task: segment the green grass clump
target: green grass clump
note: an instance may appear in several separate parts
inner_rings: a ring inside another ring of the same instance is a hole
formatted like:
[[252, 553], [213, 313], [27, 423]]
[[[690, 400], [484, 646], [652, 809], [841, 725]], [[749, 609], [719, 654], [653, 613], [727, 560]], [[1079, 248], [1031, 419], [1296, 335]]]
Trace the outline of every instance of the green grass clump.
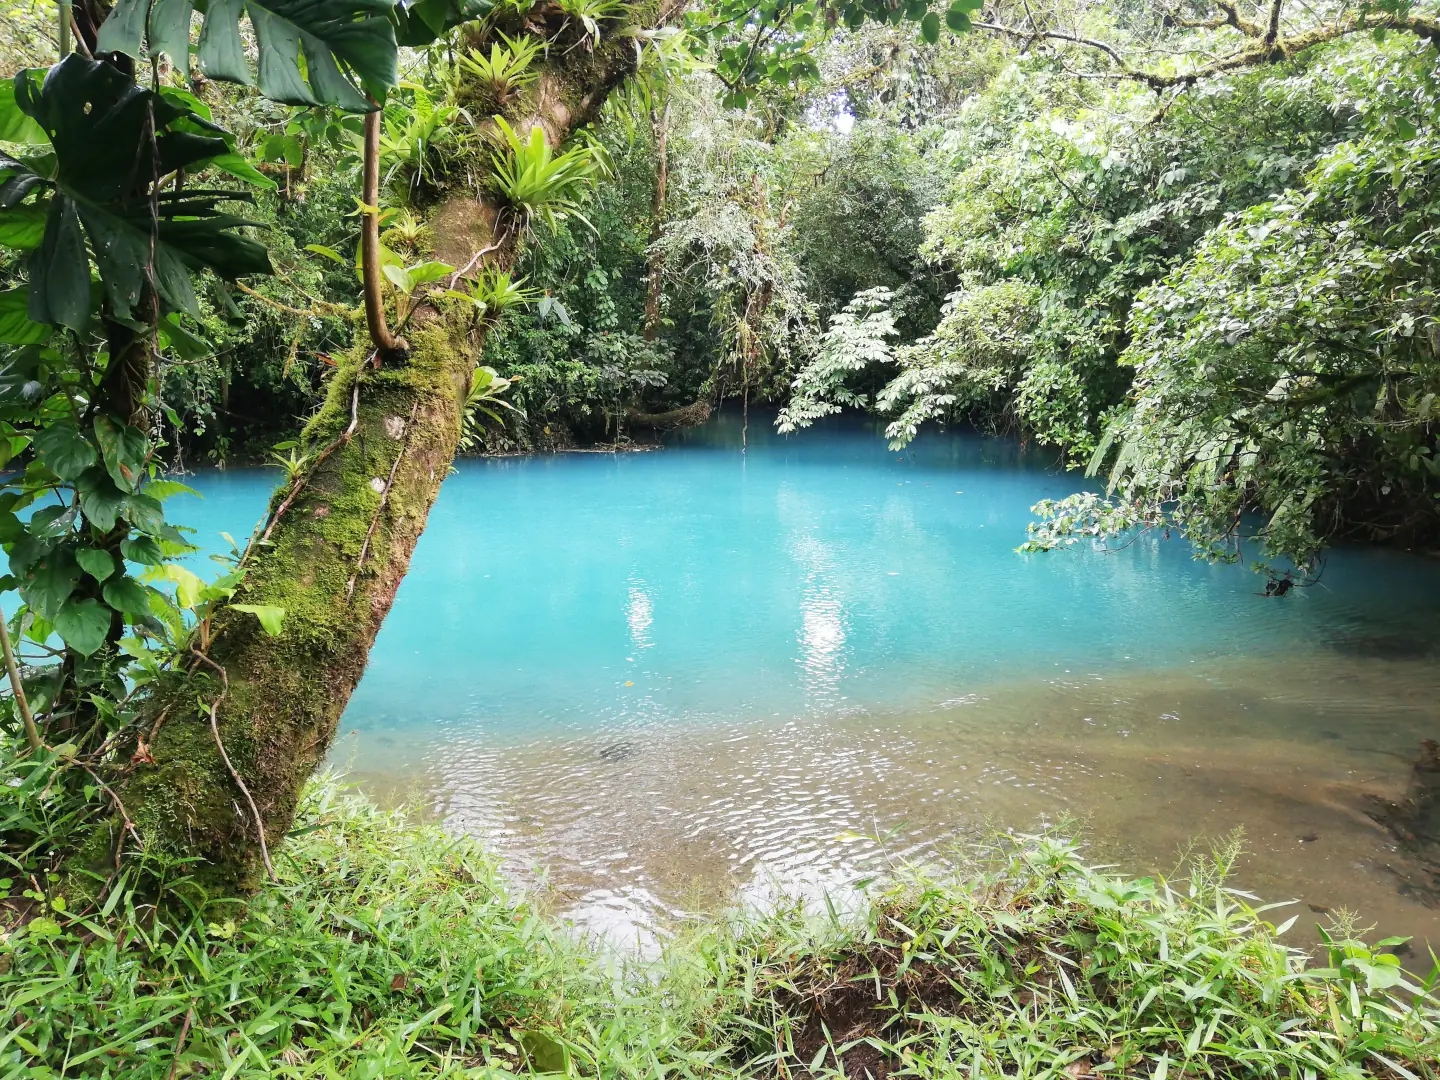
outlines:
[[911, 869], [880, 891], [861, 918], [815, 918], [793, 908], [760, 922], [742, 921], [695, 944], [733, 1005], [715, 1038], [734, 1043], [748, 1068], [779, 1076], [1042, 1077], [1289, 1077], [1300, 1078], [1434, 1077], [1440, 1060], [1440, 1011], [1431, 995], [1438, 973], [1421, 982], [1402, 970], [1391, 938], [1372, 948], [1344, 934], [1326, 933], [1327, 966], [1310, 967], [1305, 953], [1279, 943], [1294, 919], [1275, 927], [1225, 877], [1239, 847], [1192, 863], [1182, 883], [1110, 876], [1084, 865], [1073, 841], [1036, 835], [977, 851], [950, 875]]
[[1396, 958], [1337, 932], [1326, 967], [1311, 967], [1247, 899], [1224, 884], [1229, 856], [1195, 863], [1182, 883], [1119, 878], [1085, 866], [1074, 843], [1050, 835], [1005, 841], [957, 858], [953, 871], [906, 869], [851, 915], [801, 906], [697, 921], [653, 964], [621, 963], [506, 887], [493, 856], [474, 842], [375, 808], [328, 777], [312, 783], [291, 834], [275, 854], [278, 877], [250, 900], [191, 912], [173, 900], [158, 907], [141, 902], [122, 873], [90, 908], [65, 903], [53, 845], [74, 823], [64, 804], [96, 796], [67, 782], [64, 760], [32, 761], [0, 747], [0, 860], [0, 990], [0, 1080], [54, 1078], [466, 1078], [493, 1080], [531, 1073], [603, 1078], [1059, 1077], [1435, 1078], [1440, 1045], [1432, 983], [1406, 975]]
[[340, 1077], [499, 1076], [505, 1071], [590, 1069], [628, 1007], [612, 971], [563, 928], [510, 895], [493, 858], [470, 840], [455, 840], [438, 827], [412, 825], [323, 779], [311, 785], [291, 836], [275, 855], [278, 880], [247, 903], [200, 914], [160, 910], [121, 895], [110, 913], [56, 910], [45, 881], [11, 880], [12, 900], [0, 942], [0, 1077]]

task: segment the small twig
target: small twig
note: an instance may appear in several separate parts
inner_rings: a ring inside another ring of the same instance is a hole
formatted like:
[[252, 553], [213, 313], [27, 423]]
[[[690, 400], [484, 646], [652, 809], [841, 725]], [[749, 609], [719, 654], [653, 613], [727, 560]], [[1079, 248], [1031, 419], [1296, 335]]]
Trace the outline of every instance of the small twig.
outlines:
[[[143, 844], [141, 836], [117, 794], [85, 763], [77, 761], [81, 768], [85, 770], [114, 803], [122, 818], [125, 831], [134, 835], [137, 841]], [[120, 867], [120, 859], [122, 844], [117, 844], [114, 856], [114, 864], [117, 871]]]
[[174, 1080], [180, 1060], [180, 1055], [183, 1051], [194, 1017], [194, 1010], [193, 1006], [186, 1013], [172, 1056], [172, 1063], [167, 1076], [167, 1080]]
[[167, 717], [170, 706], [167, 706], [162, 709], [151, 728], [147, 742], [153, 745], [156, 738]]
[[501, 233], [499, 239], [492, 244], [477, 251], [465, 266], [454, 273], [447, 284], [447, 289], [454, 289], [458, 280], [467, 274], [477, 263], [484, 256], [498, 250], [509, 238], [511, 230], [508, 226]]
[[401, 446], [381, 494], [380, 501], [365, 536], [355, 569], [347, 584], [346, 597], [347, 601], [351, 598], [369, 549], [370, 544], [388, 500], [399, 465], [404, 458], [413, 430], [415, 417], [418, 410], [419, 399], [413, 405]]
[[67, 19], [71, 32], [71, 41], [76, 52], [80, 53], [85, 59], [93, 61], [94, 57], [80, 32], [71, 7], [67, 12]]
[[360, 370], [357, 367], [352, 397], [350, 424], [343, 433], [320, 453], [304, 476], [297, 480], [288, 494], [269, 521], [259, 541], [262, 545], [268, 542], [272, 531], [300, 493], [304, 490], [315, 471], [335, 449], [349, 441], [358, 425], [358, 401], [360, 382]]
[[209, 721], [213, 737], [223, 762], [241, 792], [244, 796], [254, 818], [263, 862], [272, 881], [279, 881], [275, 871], [269, 855], [263, 819], [249, 789], [229, 758], [218, 728], [217, 715], [218, 705], [227, 697], [229, 689], [228, 674], [225, 668], [197, 650], [191, 649], [192, 655], [218, 672], [222, 680], [222, 693], [209, 707]]
[[41, 749], [43, 744], [23, 689], [4, 613], [0, 610], [0, 644], [3, 648], [4, 661], [14, 697], [23, 722], [27, 742], [32, 752]]
[[[349, 309], [307, 296], [316, 309], [307, 310], [299, 309], [271, 298], [246, 285], [242, 282], [237, 281], [233, 284], [242, 292], [263, 303], [292, 316], [307, 318], [317, 317], [316, 310], [324, 313], [336, 315], [349, 315]], [[288, 279], [284, 279], [289, 284]]]

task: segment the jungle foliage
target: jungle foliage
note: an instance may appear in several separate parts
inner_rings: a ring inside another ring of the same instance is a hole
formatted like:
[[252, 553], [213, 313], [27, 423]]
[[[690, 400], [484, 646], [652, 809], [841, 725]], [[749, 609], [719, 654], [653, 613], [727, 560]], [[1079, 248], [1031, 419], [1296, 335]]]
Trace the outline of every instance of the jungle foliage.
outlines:
[[[984, 70], [972, 95], [935, 117], [949, 168], [947, 190], [923, 220], [922, 257], [947, 278], [943, 312], [923, 332], [896, 334], [888, 321], [839, 315], [811, 361], [799, 370], [780, 425], [789, 430], [844, 404], [872, 408], [887, 418], [891, 445], [904, 446], [928, 423], [965, 421], [1032, 439], [1109, 481], [1107, 491], [1041, 505], [1026, 548], [1036, 550], [1148, 528], [1179, 528], [1206, 556], [1234, 559], [1250, 539], [1264, 556], [1314, 571], [1327, 545], [1343, 538], [1431, 546], [1439, 523], [1440, 467], [1435, 465], [1435, 210], [1436, 54], [1424, 15], [1420, 31], [1337, 35], [1348, 12], [1302, 13], [1274, 4], [1277, 38], [1309, 44], [1263, 56], [1244, 52], [1258, 25], [1224, 5], [1211, 22], [1143, 9], [1032, 16], [1035, 52]], [[854, 303], [873, 307], [877, 293], [861, 289]], [[885, 311], [905, 311], [898, 295], [884, 301]], [[872, 271], [870, 285], [896, 287]], [[989, 25], [1008, 32], [1000, 10]]]

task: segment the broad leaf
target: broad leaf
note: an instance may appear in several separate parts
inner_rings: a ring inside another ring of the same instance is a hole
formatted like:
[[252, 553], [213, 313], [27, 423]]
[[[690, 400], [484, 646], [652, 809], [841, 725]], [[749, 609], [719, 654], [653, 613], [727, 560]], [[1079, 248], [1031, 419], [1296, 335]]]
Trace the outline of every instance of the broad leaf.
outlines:
[[262, 173], [247, 159], [237, 152], [231, 151], [210, 159], [206, 164], [255, 186], [269, 190], [277, 188], [276, 182]]
[[109, 552], [95, 548], [81, 548], [75, 552], [76, 560], [83, 570], [98, 581], [102, 582], [113, 576], [115, 569], [115, 563], [113, 557]]
[[102, 464], [85, 469], [76, 482], [81, 510], [89, 524], [103, 534], [111, 531], [124, 511], [126, 494], [115, 485], [107, 469]]
[[442, 279], [454, 273], [455, 267], [440, 261], [428, 261], [408, 267], [406, 272], [412, 287]]
[[54, 187], [43, 241], [30, 257], [30, 315], [33, 320], [83, 329], [90, 313], [90, 277], [84, 234], [88, 234], [114, 314], [128, 319], [152, 275], [161, 297], [172, 307], [199, 315], [190, 280], [191, 271], [208, 269], [225, 278], [271, 272], [265, 246], [234, 231], [248, 222], [220, 211], [220, 202], [244, 198], [236, 193], [195, 189], [177, 192], [167, 188], [150, 204], [150, 181], [231, 152], [229, 146], [208, 121], [171, 100], [140, 87], [113, 67], [73, 54], [49, 70], [38, 87], [35, 72], [21, 71], [14, 83], [17, 105], [44, 128], [55, 151], [55, 175], [42, 177], [26, 163], [0, 158], [0, 177], [10, 177], [0, 189], [0, 208], [5, 204], [4, 192], [13, 184]]
[[102, 647], [112, 622], [111, 611], [94, 599], [67, 600], [53, 619], [55, 629], [68, 647], [85, 656], [90, 656]]
[[19, 590], [24, 601], [43, 618], [53, 621], [60, 608], [72, 593], [81, 575], [80, 567], [65, 549], [57, 549], [47, 553], [37, 560], [19, 580]]
[[450, 29], [463, 23], [480, 19], [492, 12], [496, 6], [495, 0], [418, 0], [409, 4], [401, 0], [394, 9], [393, 17], [397, 25], [397, 41], [400, 46], [416, 48], [431, 44]]
[[262, 605], [236, 604], [231, 606], [233, 610], [254, 614], [267, 634], [277, 637], [282, 633], [285, 609], [277, 606]]
[[164, 563], [164, 556], [158, 542], [149, 536], [138, 536], [125, 539], [121, 543], [121, 553], [125, 559], [138, 564], [152, 566], [158, 566]]
[[45, 133], [35, 121], [19, 110], [16, 103], [14, 84], [10, 82], [0, 82], [0, 141], [14, 143], [37, 145], [43, 145], [47, 142]]
[[176, 600], [182, 608], [192, 608], [198, 603], [206, 582], [191, 571], [175, 563], [167, 563], [145, 572], [146, 580], [172, 582], [176, 587]]
[[46, 466], [57, 476], [66, 481], [77, 479], [83, 471], [96, 462], [97, 456], [94, 447], [79, 431], [73, 423], [56, 423], [37, 432], [33, 437], [33, 445]]
[[94, 419], [94, 428], [107, 471], [118, 487], [127, 492], [136, 491], [142, 475], [149, 448], [145, 434], [136, 428], [118, 424], [108, 416], [100, 415]]
[[[379, 99], [398, 81], [395, 29], [389, 17], [395, 0], [207, 0], [197, 51], [201, 69], [207, 77], [250, 85], [254, 80], [247, 60], [240, 25], [242, 17], [248, 18], [258, 47], [258, 83], [260, 92], [273, 100], [296, 105], [331, 104], [357, 113], [371, 108], [365, 92]], [[188, 71], [190, 0], [119, 0], [102, 26], [97, 49], [140, 57], [147, 42], [152, 53], [167, 53], [182, 71]]]
[[128, 615], [144, 615], [149, 613], [149, 602], [150, 590], [135, 579], [129, 576], [121, 576], [103, 586], [102, 592], [106, 603], [112, 607]]
[[[24, 205], [0, 211], [0, 246], [25, 251], [38, 247], [43, 238], [47, 214], [44, 205]], [[0, 83], [0, 88], [11, 84]]]
[[46, 324], [34, 322], [29, 316], [29, 291], [27, 286], [0, 292], [0, 344], [17, 345], [43, 344], [50, 336], [54, 329]]

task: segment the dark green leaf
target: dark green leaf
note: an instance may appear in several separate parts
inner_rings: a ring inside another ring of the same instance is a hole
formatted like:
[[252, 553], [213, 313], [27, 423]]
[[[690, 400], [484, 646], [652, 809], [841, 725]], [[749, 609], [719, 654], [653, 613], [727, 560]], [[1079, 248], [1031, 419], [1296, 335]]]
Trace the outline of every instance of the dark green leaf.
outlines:
[[94, 419], [94, 429], [104, 460], [107, 471], [118, 487], [127, 492], [135, 492], [143, 474], [144, 464], [149, 452], [148, 439], [142, 431], [130, 426], [122, 426], [107, 416], [101, 415]]
[[946, 12], [945, 21], [946, 25], [952, 32], [959, 33], [967, 32], [971, 25], [968, 15], [964, 9], [955, 3]]
[[76, 561], [84, 571], [97, 580], [103, 582], [113, 575], [115, 570], [115, 564], [113, 556], [109, 552], [95, 548], [80, 548], [75, 553]]
[[81, 574], [80, 568], [68, 551], [61, 549], [52, 550], [39, 559], [21, 579], [19, 587], [22, 599], [42, 617], [52, 621], [62, 605], [72, 593]]
[[41, 245], [30, 257], [29, 316], [34, 321], [65, 326], [77, 330], [83, 329], [88, 321], [91, 305], [89, 261], [74, 202], [58, 193], [51, 201], [45, 232]]
[[936, 44], [939, 40], [941, 28], [939, 15], [932, 11], [925, 14], [921, 21], [920, 29], [922, 37], [929, 44]]
[[102, 590], [105, 602], [115, 609], [127, 614], [142, 615], [148, 613], [150, 589], [128, 575], [119, 577], [105, 585]]
[[109, 533], [115, 526], [124, 508], [125, 494], [115, 485], [105, 466], [93, 466], [83, 472], [76, 482], [82, 512], [89, 524], [102, 533]]
[[124, 558], [137, 564], [158, 566], [164, 563], [164, 557], [158, 542], [147, 536], [138, 536], [129, 538], [121, 542], [121, 552]]
[[170, 306], [198, 314], [189, 273], [206, 268], [225, 278], [270, 271], [264, 246], [233, 231], [247, 222], [219, 211], [220, 202], [241, 197], [229, 192], [199, 190], [163, 191], [152, 206], [134, 196], [143, 192], [146, 180], [229, 153], [230, 147], [209, 122], [166, 97], [140, 87], [113, 67], [72, 54], [49, 70], [39, 88], [28, 71], [16, 78], [16, 102], [49, 132], [57, 160], [56, 193], [40, 248], [31, 257], [31, 319], [82, 329], [90, 309], [89, 268], [81, 226], [88, 232], [108, 297], [119, 319], [128, 319], [152, 272], [157, 289]]
[[101, 648], [110, 629], [112, 620], [111, 611], [94, 599], [66, 600], [53, 619], [55, 629], [68, 647], [84, 656], [90, 656]]
[[95, 448], [78, 430], [72, 423], [66, 422], [51, 425], [36, 432], [33, 438], [33, 445], [46, 467], [63, 480], [73, 480], [98, 459]]
[[131, 495], [126, 498], [124, 515], [139, 531], [152, 535], [159, 535], [166, 529], [162, 506], [159, 501], [145, 495]]
[[191, 361], [202, 359], [213, 354], [215, 350], [211, 343], [191, 332], [181, 323], [179, 314], [173, 313], [161, 321], [159, 329], [162, 339], [162, 346], [171, 347], [182, 360]]
[[[202, 71], [211, 78], [247, 84], [252, 82], [240, 28], [241, 16], [248, 16], [258, 48], [260, 92], [270, 99], [296, 105], [331, 104], [352, 111], [368, 111], [364, 89], [379, 98], [398, 81], [395, 30], [389, 18], [394, 0], [211, 0], [206, 4], [198, 51]], [[119, 0], [102, 26], [98, 46], [101, 51], [119, 51], [139, 58], [146, 35], [145, 16], [150, 0]], [[180, 4], [163, 7], [157, 3], [151, 11], [148, 31], [153, 47], [175, 52], [180, 51]]]
[[44, 539], [55, 539], [66, 535], [72, 531], [79, 514], [78, 507], [73, 505], [51, 505], [36, 511], [28, 523], [28, 530], [37, 537]]

